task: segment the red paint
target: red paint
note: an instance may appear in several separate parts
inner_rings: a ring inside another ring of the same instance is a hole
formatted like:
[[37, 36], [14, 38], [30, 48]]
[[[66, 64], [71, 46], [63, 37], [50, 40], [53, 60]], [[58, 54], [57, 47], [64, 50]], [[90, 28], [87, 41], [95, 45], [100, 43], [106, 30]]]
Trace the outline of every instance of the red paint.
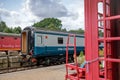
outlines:
[[20, 50], [20, 39], [21, 41], [20, 36], [14, 36], [8, 35], [10, 36], [6, 35], [8, 36], [4, 35], [4, 37], [2, 34], [2, 37], [0, 33], [0, 50], [6, 50], [4, 51], [11, 50]]
[[[78, 80], [86, 78], [85, 77], [85, 68], [81, 68], [78, 66], [76, 52], [76, 35], [74, 34], [69, 34], [68, 37], [66, 47], [66, 73], [65, 80], [69, 79], [72, 80]], [[68, 58], [69, 54], [68, 50], [69, 46], [74, 46], [74, 54], [73, 55], [74, 59], [74, 63], [70, 64], [69, 62], [68, 64]], [[70, 42], [69, 44], [70, 38], [71, 37], [75, 38], [74, 39], [74, 43], [71, 44]], [[69, 73], [70, 70], [74, 70], [76, 72], [72, 73], [71, 72]]]
[[45, 39], [48, 39], [48, 36], [45, 36]]
[[[100, 71], [98, 61], [92, 62], [94, 63], [89, 63], [89, 72], [86, 72], [86, 80], [118, 80], [120, 79], [119, 75], [120, 75], [119, 71], [117, 72], [116, 73], [117, 69], [120, 70], [118, 65], [116, 65], [116, 63], [120, 63], [120, 59], [116, 59], [120, 56], [120, 51], [119, 47], [120, 47], [118, 44], [120, 44], [119, 40], [120, 42], [120, 24], [118, 20], [116, 19], [120, 19], [120, 5], [119, 7], [120, 0], [85, 0], [85, 53], [86, 61], [91, 61], [97, 58], [99, 58], [98, 53], [99, 55], [98, 50], [99, 48], [98, 43], [102, 42], [103, 44], [104, 42], [104, 58], [101, 60], [104, 60], [105, 64], [104, 70], [101, 73], [101, 69]], [[102, 8], [103, 12], [102, 14], [98, 12], [98, 4], [99, 2], [103, 3], [103, 7]], [[98, 37], [98, 30], [101, 29], [104, 31], [104, 35], [103, 38]], [[103, 21], [103, 26], [99, 26], [98, 23], [99, 21]], [[102, 19], [98, 19], [98, 15], [103, 16], [103, 18]], [[105, 77], [103, 78], [99, 77], [99, 75], [103, 75]], [[102, 59], [97, 59], [100, 60]], [[87, 67], [86, 68], [87, 70]]]

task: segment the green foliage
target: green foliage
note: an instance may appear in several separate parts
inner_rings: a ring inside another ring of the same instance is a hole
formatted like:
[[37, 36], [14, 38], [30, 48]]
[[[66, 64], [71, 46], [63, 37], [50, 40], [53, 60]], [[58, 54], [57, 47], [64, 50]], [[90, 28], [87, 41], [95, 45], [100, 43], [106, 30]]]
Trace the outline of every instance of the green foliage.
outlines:
[[66, 28], [65, 28], [61, 30], [64, 32], [67, 32]]
[[80, 28], [78, 29], [78, 33], [83, 34], [84, 34], [84, 30]]
[[14, 33], [18, 34], [21, 33], [21, 29], [22, 30], [20, 26], [14, 28], [10, 27], [12, 28], [9, 28], [4, 21], [1, 21], [0, 24], [0, 32], [10, 33]]
[[7, 26], [5, 22], [3, 21], [1, 21], [0, 24], [0, 32], [3, 32], [6, 27], [7, 29]]
[[80, 27], [78, 30], [70, 30], [69, 32], [80, 34], [84, 34], [84, 29], [83, 31]]
[[99, 30], [99, 36], [102, 37], [103, 37], [103, 33], [102, 30]]
[[8, 33], [13, 33], [20, 34], [21, 32], [21, 28], [19, 26], [14, 28], [8, 28], [10, 27], [5, 28], [3, 32]]
[[8, 33], [13, 33], [13, 28], [6, 27], [3, 32]]
[[22, 30], [20, 26], [19, 26], [17, 28], [16, 26], [13, 30], [13, 33], [19, 34], [19, 32], [20, 34]]
[[61, 29], [62, 27], [61, 20], [60, 20], [56, 18], [46, 18], [44, 19], [39, 22], [33, 24], [34, 27], [47, 29], [52, 30], [63, 30]]
[[55, 27], [53, 23], [49, 24], [51, 25], [47, 25], [49, 26], [45, 29], [54, 30], [60, 30], [56, 27]]

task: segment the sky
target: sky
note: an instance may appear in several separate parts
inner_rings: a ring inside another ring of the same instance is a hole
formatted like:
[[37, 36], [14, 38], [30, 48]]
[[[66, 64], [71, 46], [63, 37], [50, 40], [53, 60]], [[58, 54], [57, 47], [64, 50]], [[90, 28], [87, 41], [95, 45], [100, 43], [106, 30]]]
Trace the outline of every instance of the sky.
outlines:
[[67, 28], [65, 29], [69, 30], [73, 29], [74, 30], [81, 28], [84, 29], [84, 0], [0, 0], [0, 22], [1, 20], [6, 22], [6, 24], [10, 27], [15, 27], [20, 26], [22, 29], [27, 26], [30, 26], [36, 22], [37, 22], [45, 18], [52, 17], [53, 17], [57, 18], [61, 20], [63, 25], [63, 28]]

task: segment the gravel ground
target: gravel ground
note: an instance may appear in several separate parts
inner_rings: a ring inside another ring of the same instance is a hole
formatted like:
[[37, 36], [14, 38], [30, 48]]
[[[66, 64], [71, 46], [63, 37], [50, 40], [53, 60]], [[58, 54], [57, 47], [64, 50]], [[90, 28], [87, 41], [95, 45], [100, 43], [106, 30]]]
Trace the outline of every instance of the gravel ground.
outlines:
[[14, 72], [12, 73], [0, 74], [0, 80], [64, 80], [65, 72], [66, 72], [65, 67], [66, 66], [62, 64], [62, 65], [53, 66], [45, 67], [34, 69], [22, 71]]

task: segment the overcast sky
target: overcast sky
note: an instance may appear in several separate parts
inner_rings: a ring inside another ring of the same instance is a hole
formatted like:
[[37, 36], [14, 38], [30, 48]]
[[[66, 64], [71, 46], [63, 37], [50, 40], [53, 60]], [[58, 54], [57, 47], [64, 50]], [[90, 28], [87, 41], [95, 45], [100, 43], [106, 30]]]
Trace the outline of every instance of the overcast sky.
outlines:
[[58, 18], [62, 21], [63, 27], [64, 28], [68, 29], [66, 30], [74, 29], [83, 28], [84, 30], [84, 0], [0, 0], [0, 20], [1, 20], [5, 21], [8, 26], [10, 27], [21, 26], [23, 28], [27, 26], [29, 26], [36, 22], [37, 22], [45, 18], [49, 17], [53, 17]]

